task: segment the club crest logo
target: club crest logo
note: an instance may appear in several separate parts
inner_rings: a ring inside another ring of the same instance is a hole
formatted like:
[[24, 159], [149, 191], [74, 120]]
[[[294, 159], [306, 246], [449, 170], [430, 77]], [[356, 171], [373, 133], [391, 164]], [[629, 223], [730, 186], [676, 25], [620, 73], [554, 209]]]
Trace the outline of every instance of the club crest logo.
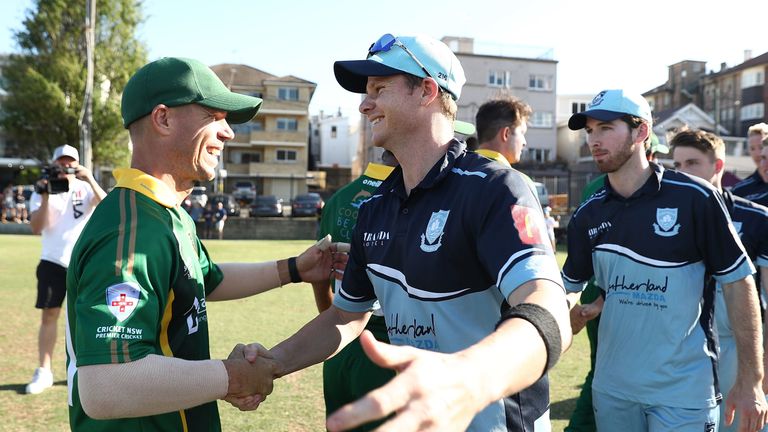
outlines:
[[603, 102], [603, 99], [606, 93], [606, 91], [602, 91], [596, 95], [593, 99], [589, 105], [589, 109], [590, 109], [599, 105]]
[[677, 235], [681, 224], [677, 224], [678, 208], [657, 208], [656, 215], [656, 223], [653, 224], [655, 234], [665, 237], [671, 237]]
[[420, 247], [422, 251], [431, 253], [436, 251], [440, 248], [442, 236], [444, 235], [444, 229], [450, 210], [439, 210], [441, 211], [433, 212], [427, 225], [425, 233], [421, 235], [421, 243]]
[[123, 282], [118, 284], [111, 286], [106, 289], [106, 303], [110, 312], [121, 322], [130, 317], [138, 305], [141, 293], [140, 287], [135, 282]]

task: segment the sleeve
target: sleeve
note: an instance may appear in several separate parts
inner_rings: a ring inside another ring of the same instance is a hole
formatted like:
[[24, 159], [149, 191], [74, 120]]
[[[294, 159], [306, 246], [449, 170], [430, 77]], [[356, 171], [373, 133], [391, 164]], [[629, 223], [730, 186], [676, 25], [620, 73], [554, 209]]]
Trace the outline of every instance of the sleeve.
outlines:
[[73, 331], [73, 341], [77, 355], [77, 366], [111, 363], [123, 363], [137, 360], [156, 352], [161, 343], [161, 321], [164, 310], [169, 303], [170, 287], [179, 256], [171, 237], [155, 235], [156, 242], [135, 242], [133, 255], [128, 253], [130, 233], [122, 237], [117, 232], [103, 235], [101, 239], [91, 241], [79, 251], [73, 277], [69, 293], [77, 296], [72, 300], [75, 308], [68, 313], [75, 313], [77, 325]]
[[29, 212], [31, 213], [36, 211], [41, 207], [42, 201], [42, 196], [36, 192], [33, 192], [30, 198], [30, 205]]
[[535, 279], [548, 279], [562, 286], [559, 269], [552, 250], [541, 206], [531, 188], [520, 174], [512, 170], [500, 171], [489, 180], [487, 191], [476, 194], [476, 200], [482, 204], [475, 207], [482, 210], [479, 214], [480, 219], [470, 218], [477, 230], [475, 238], [478, 257], [487, 272], [493, 276], [496, 285], [506, 299], [518, 286]]
[[567, 229], [567, 257], [563, 267], [562, 276], [565, 286], [567, 292], [581, 292], [594, 274], [591, 245], [587, 231], [583, 224], [583, 219], [587, 214], [579, 214], [580, 207], [574, 213], [569, 222]]
[[201, 241], [197, 237], [198, 250], [200, 251], [199, 258], [199, 262], [204, 276], [204, 280], [206, 296], [210, 295], [223, 280], [224, 276], [223, 273], [217, 265], [211, 260], [206, 248]]
[[[376, 300], [374, 289], [366, 271], [366, 262], [360, 228], [363, 224], [357, 223], [352, 235], [351, 248], [347, 265], [344, 272], [344, 276], [340, 287], [336, 290], [334, 295], [333, 304], [343, 310], [354, 312], [365, 312], [372, 309]], [[363, 205], [360, 210], [358, 222], [364, 217], [366, 205]]]
[[706, 197], [702, 196], [696, 202], [698, 210], [694, 212], [696, 218], [696, 238], [697, 246], [703, 257], [707, 273], [712, 274], [717, 281], [724, 284], [736, 281], [753, 274], [755, 270], [732, 224], [722, 197], [719, 193], [710, 192]]

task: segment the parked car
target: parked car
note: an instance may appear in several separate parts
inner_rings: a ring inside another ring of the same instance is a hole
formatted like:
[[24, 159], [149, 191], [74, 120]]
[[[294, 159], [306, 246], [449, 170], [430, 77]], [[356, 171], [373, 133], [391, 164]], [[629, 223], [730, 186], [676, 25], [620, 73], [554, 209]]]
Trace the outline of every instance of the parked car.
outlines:
[[206, 187], [202, 186], [195, 186], [192, 190], [188, 197], [191, 205], [197, 203], [201, 207], [205, 207], [208, 201], [208, 197], [206, 194]]
[[263, 195], [257, 197], [251, 205], [250, 208], [249, 213], [251, 217], [264, 216], [276, 216], [278, 217], [283, 216], [283, 201], [282, 199], [272, 195]]
[[214, 195], [209, 198], [209, 202], [212, 204], [213, 208], [217, 208], [218, 202], [222, 202], [223, 206], [226, 210], [229, 217], [239, 217], [241, 208], [238, 202], [232, 195], [224, 194]]
[[256, 189], [252, 181], [237, 181], [234, 186], [232, 196], [240, 202], [251, 203], [255, 199], [256, 195]]
[[291, 214], [293, 216], [317, 216], [321, 215], [324, 204], [322, 197], [316, 193], [310, 193], [298, 195], [293, 199]]

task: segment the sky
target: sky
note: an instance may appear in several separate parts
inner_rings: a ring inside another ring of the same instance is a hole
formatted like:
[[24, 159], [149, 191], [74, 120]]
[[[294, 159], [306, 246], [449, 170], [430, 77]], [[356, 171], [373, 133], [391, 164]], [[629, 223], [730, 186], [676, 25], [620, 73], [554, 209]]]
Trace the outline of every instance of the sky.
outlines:
[[[333, 75], [333, 61], [338, 60], [363, 59], [371, 43], [384, 33], [399, 35], [425, 34], [439, 39], [445, 36], [473, 37], [477, 45], [512, 53], [547, 53], [557, 62], [557, 94], [595, 94], [605, 88], [621, 88], [641, 93], [666, 83], [668, 66], [683, 60], [707, 61], [707, 70], [719, 70], [722, 61], [732, 66], [743, 62], [745, 50], [751, 50], [754, 57], [768, 51], [768, 34], [765, 29], [768, 0], [731, 0], [727, 2], [702, 2], [698, 0], [641, 0], [633, 2], [614, 1], [520, 0], [363, 1], [357, 0], [144, 0], [142, 8], [145, 19], [136, 36], [148, 47], [149, 61], [166, 56], [194, 57], [207, 64], [230, 63], [246, 64], [277, 76], [292, 75], [317, 83], [317, 88], [310, 106], [310, 113], [342, 111], [345, 116], [356, 115], [360, 97], [341, 89]], [[27, 12], [36, 2], [31, 0], [1, 0], [0, 5], [0, 53], [18, 52], [12, 35], [19, 29]]]

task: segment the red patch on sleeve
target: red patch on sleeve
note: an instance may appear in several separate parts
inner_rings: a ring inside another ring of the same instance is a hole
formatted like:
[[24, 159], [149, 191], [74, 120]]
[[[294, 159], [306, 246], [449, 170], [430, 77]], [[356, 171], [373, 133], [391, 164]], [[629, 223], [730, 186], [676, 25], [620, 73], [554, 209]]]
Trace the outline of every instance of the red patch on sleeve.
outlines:
[[523, 243], [528, 245], [541, 244], [547, 244], [548, 240], [545, 227], [543, 225], [543, 218], [530, 208], [514, 204], [511, 208], [511, 214], [520, 238]]

